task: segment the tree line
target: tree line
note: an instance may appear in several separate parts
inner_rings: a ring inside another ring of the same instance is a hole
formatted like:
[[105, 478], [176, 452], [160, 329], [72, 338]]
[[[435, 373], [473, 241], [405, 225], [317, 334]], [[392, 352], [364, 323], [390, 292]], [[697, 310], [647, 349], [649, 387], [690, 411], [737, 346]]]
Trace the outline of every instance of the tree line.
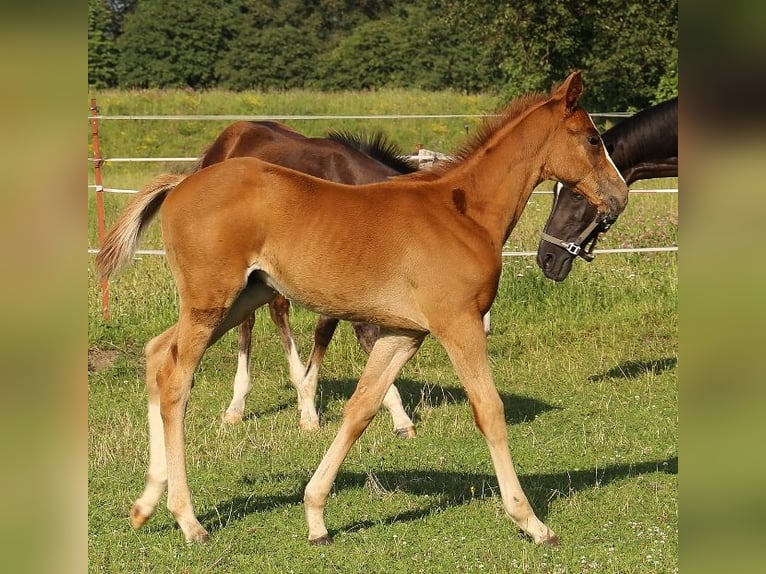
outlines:
[[678, 94], [678, 0], [558, 0], [554, 2], [466, 0], [89, 0], [88, 53], [88, 79], [90, 89], [170, 88], [248, 90], [316, 89], [324, 91], [376, 89], [390, 87], [501, 93], [509, 98], [528, 91], [545, 91], [575, 68], [583, 70], [587, 84], [586, 101], [590, 110], [638, 110]]

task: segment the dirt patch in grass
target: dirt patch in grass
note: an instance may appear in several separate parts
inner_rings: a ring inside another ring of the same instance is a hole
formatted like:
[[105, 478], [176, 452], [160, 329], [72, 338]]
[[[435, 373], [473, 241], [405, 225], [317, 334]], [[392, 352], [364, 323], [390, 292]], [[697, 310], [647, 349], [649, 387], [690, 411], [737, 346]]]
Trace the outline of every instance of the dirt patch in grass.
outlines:
[[99, 372], [107, 369], [111, 367], [119, 356], [120, 352], [116, 350], [106, 350], [96, 347], [88, 348], [88, 372]]

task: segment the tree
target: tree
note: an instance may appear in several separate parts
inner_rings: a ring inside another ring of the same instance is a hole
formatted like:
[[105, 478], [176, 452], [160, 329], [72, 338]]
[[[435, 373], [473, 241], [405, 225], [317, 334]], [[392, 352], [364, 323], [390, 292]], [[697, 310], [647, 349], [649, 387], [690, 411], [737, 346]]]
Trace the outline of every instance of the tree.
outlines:
[[314, 85], [322, 89], [366, 89], [380, 87], [415, 87], [428, 90], [454, 89], [469, 92], [490, 88], [493, 76], [483, 57], [481, 49], [473, 43], [470, 30], [454, 26], [442, 17], [442, 2], [435, 0], [420, 1], [407, 4], [378, 19], [366, 22], [341, 39], [335, 47], [321, 55], [318, 67], [320, 72]]
[[[583, 70], [586, 86], [584, 105], [593, 110], [640, 109], [677, 93], [677, 0], [559, 0], [555, 2], [472, 0], [182, 0], [89, 0], [89, 79], [92, 84], [131, 87], [208, 87], [279, 89], [310, 87], [327, 90], [388, 87], [417, 87], [430, 90], [454, 89], [469, 93], [496, 91], [507, 99], [529, 91], [546, 91], [576, 68]], [[109, 3], [114, 24], [95, 23], [107, 20]]]
[[227, 0], [143, 0], [136, 3], [134, 10], [126, 14], [123, 32], [118, 41], [121, 56], [117, 71], [119, 82], [122, 87], [176, 87], [207, 88], [215, 86], [218, 80], [216, 72], [217, 64], [227, 47], [238, 6]]
[[118, 59], [118, 52], [116, 44], [116, 39], [118, 27], [117, 22], [107, 0], [89, 0], [88, 7], [88, 85], [93, 88], [105, 88], [117, 86], [116, 66]]
[[221, 87], [236, 90], [253, 89], [287, 89], [301, 87], [315, 75], [315, 61], [319, 52], [319, 42], [306, 32], [289, 25], [278, 27], [270, 27], [259, 30], [255, 33], [239, 33], [238, 39], [222, 59], [217, 68]]
[[317, 0], [245, 0], [237, 17], [227, 51], [222, 57], [217, 68], [221, 87], [235, 90], [254, 89], [289, 89], [303, 86], [305, 81], [314, 74], [314, 65], [320, 46], [310, 22], [316, 8]]
[[[580, 41], [589, 47], [582, 60], [582, 66], [587, 74], [586, 102], [590, 109], [640, 110], [656, 102], [661, 83], [666, 84], [662, 91], [669, 97], [677, 94], [677, 66], [678, 10], [677, 1], [655, 0], [601, 0], [589, 4], [589, 11], [583, 16], [593, 24], [588, 36]], [[676, 93], [670, 93], [674, 74]]]
[[652, 104], [657, 104], [678, 95], [678, 50], [676, 48], [669, 50], [665, 71], [660, 80], [656, 90]]
[[511, 96], [533, 90], [547, 91], [553, 82], [561, 80], [574, 69], [583, 69], [586, 88], [584, 103], [589, 109], [640, 109], [652, 103], [662, 78], [670, 77], [677, 66], [677, 0], [589, 0], [560, 0], [556, 2], [519, 1], [500, 4], [491, 0], [445, 0], [444, 18], [454, 26], [461, 25], [469, 29], [474, 37], [474, 44], [483, 48], [485, 58], [496, 62], [502, 72], [493, 86]]

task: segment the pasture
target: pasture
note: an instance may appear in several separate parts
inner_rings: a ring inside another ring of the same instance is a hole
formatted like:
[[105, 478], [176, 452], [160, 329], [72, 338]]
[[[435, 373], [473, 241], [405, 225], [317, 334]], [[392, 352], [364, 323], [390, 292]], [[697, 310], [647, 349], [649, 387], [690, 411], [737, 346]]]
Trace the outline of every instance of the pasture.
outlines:
[[[242, 426], [221, 424], [236, 364], [236, 335], [231, 332], [207, 353], [196, 378], [187, 418], [189, 479], [199, 517], [212, 536], [206, 546], [186, 546], [172, 518], [163, 507], [139, 532], [130, 529], [126, 509], [142, 487], [147, 457], [146, 400], [143, 388], [142, 344], [176, 320], [175, 288], [162, 256], [142, 256], [112, 286], [111, 322], [102, 322], [98, 284], [89, 268], [89, 560], [91, 572], [636, 572], [672, 572], [678, 569], [677, 260], [677, 253], [600, 254], [591, 265], [578, 260], [570, 277], [559, 285], [544, 278], [531, 256], [507, 258], [493, 311], [489, 348], [495, 382], [504, 401], [512, 454], [524, 488], [538, 514], [561, 536], [561, 547], [535, 547], [504, 515], [487, 447], [473, 424], [471, 410], [442, 348], [429, 339], [396, 381], [419, 435], [410, 441], [393, 437], [387, 415], [377, 417], [349, 455], [335, 484], [326, 519], [336, 544], [326, 547], [308, 547], [302, 503], [303, 488], [339, 427], [342, 409], [366, 360], [347, 324], [341, 324], [323, 365], [318, 399], [323, 428], [315, 435], [298, 430], [294, 396], [277, 336], [265, 310], [256, 315], [253, 362], [254, 387]], [[219, 94], [140, 94], [98, 96], [102, 113], [392, 113], [424, 109], [424, 113], [479, 113], [493, 110], [494, 101], [468, 101], [461, 95], [432, 101], [403, 93], [316, 97], [293, 105], [288, 94], [238, 96], [262, 103], [260, 110], [225, 109]], [[102, 124], [104, 156], [195, 156], [230, 122], [114, 122]], [[676, 194], [633, 194], [625, 212], [597, 247], [650, 247], [676, 244], [678, 201]], [[465, 119], [375, 121], [396, 143], [448, 152], [465, 137]], [[551, 204], [549, 195], [534, 194], [506, 249], [533, 251]], [[146, 164], [107, 164], [104, 175], [107, 187], [137, 188], [160, 172], [189, 166]], [[294, 306], [292, 320], [304, 359], [309, 349], [315, 315]], [[351, 125], [291, 123], [298, 130], [317, 135], [328, 127], [370, 128], [371, 122], [355, 120]], [[128, 197], [107, 195], [107, 215], [111, 222]], [[97, 245], [93, 193], [89, 193], [89, 243]], [[142, 243], [142, 248], [162, 248], [156, 224]], [[676, 187], [676, 179], [636, 183], [635, 188]]]

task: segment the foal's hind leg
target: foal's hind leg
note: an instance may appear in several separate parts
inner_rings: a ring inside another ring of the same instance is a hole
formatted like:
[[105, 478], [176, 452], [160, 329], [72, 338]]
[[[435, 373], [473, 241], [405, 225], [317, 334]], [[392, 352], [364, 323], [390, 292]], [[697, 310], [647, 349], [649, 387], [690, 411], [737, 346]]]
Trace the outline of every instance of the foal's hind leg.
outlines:
[[[383, 405], [389, 412], [392, 418], [394, 429], [394, 433], [398, 436], [404, 438], [413, 438], [417, 435], [414, 424], [404, 409], [400, 395], [396, 386], [392, 384], [388, 389], [383, 400]], [[379, 334], [379, 327], [368, 323], [354, 322], [353, 326], [355, 334], [360, 345], [367, 354], [370, 354]]]
[[252, 344], [252, 332], [256, 314], [250, 313], [240, 324], [238, 328], [238, 363], [233, 385], [233, 394], [232, 399], [224, 414], [223, 421], [235, 425], [243, 420], [245, 402], [251, 391], [252, 387], [250, 367], [250, 360]]
[[[206, 347], [213, 329], [213, 325], [199, 325], [185, 318], [183, 313], [177, 324], [152, 340], [146, 347], [148, 406], [150, 445], [150, 459], [143, 493], [133, 504], [130, 511], [130, 523], [135, 528], [139, 528], [152, 516], [167, 484], [168, 492], [167, 506], [180, 526], [187, 541], [207, 541], [208, 534], [195, 517], [187, 484], [184, 445], [184, 415], [192, 383], [193, 374]], [[211, 323], [219, 318], [209, 317]]]
[[[241, 322], [247, 314], [273, 298], [275, 292], [261, 283], [250, 284], [237, 295], [239, 285], [225, 286], [218, 284], [215, 291], [185, 297], [181, 295], [179, 320], [176, 326], [151, 342], [147, 349], [149, 404], [152, 453], [146, 488], [131, 510], [131, 523], [136, 527], [141, 526], [151, 515], [161, 495], [165, 476], [160, 472], [155, 477], [152, 470], [159, 465], [162, 451], [155, 441], [157, 434], [164, 436], [164, 453], [167, 465], [167, 506], [183, 532], [187, 542], [206, 541], [209, 535], [196, 518], [187, 481], [184, 436], [184, 417], [195, 371], [206, 348], [227, 331]], [[155, 432], [157, 420], [161, 420], [161, 433]], [[156, 400], [159, 396], [159, 419], [156, 415]], [[193, 285], [202, 283], [189, 280]], [[156, 380], [156, 388], [151, 382]]]
[[185, 448], [184, 418], [193, 380], [193, 376], [205, 350], [210, 343], [215, 326], [220, 322], [222, 315], [221, 308], [206, 307], [198, 307], [196, 316], [185, 310], [182, 303], [181, 312], [175, 335], [171, 341], [170, 352], [166, 354], [164, 363], [157, 372], [157, 382], [160, 393], [160, 410], [163, 424], [168, 476], [168, 486], [167, 507], [179, 525], [187, 542], [207, 542], [208, 534], [196, 518], [187, 479]]
[[148, 402], [149, 460], [148, 469], [146, 473], [144, 490], [140, 497], [134, 502], [130, 510], [130, 523], [135, 528], [142, 526], [154, 512], [167, 486], [167, 467], [164, 438], [163, 424], [160, 412], [160, 392], [157, 383], [157, 372], [170, 348], [170, 342], [175, 334], [175, 326], [152, 339], [145, 347], [146, 371], [146, 387]]

